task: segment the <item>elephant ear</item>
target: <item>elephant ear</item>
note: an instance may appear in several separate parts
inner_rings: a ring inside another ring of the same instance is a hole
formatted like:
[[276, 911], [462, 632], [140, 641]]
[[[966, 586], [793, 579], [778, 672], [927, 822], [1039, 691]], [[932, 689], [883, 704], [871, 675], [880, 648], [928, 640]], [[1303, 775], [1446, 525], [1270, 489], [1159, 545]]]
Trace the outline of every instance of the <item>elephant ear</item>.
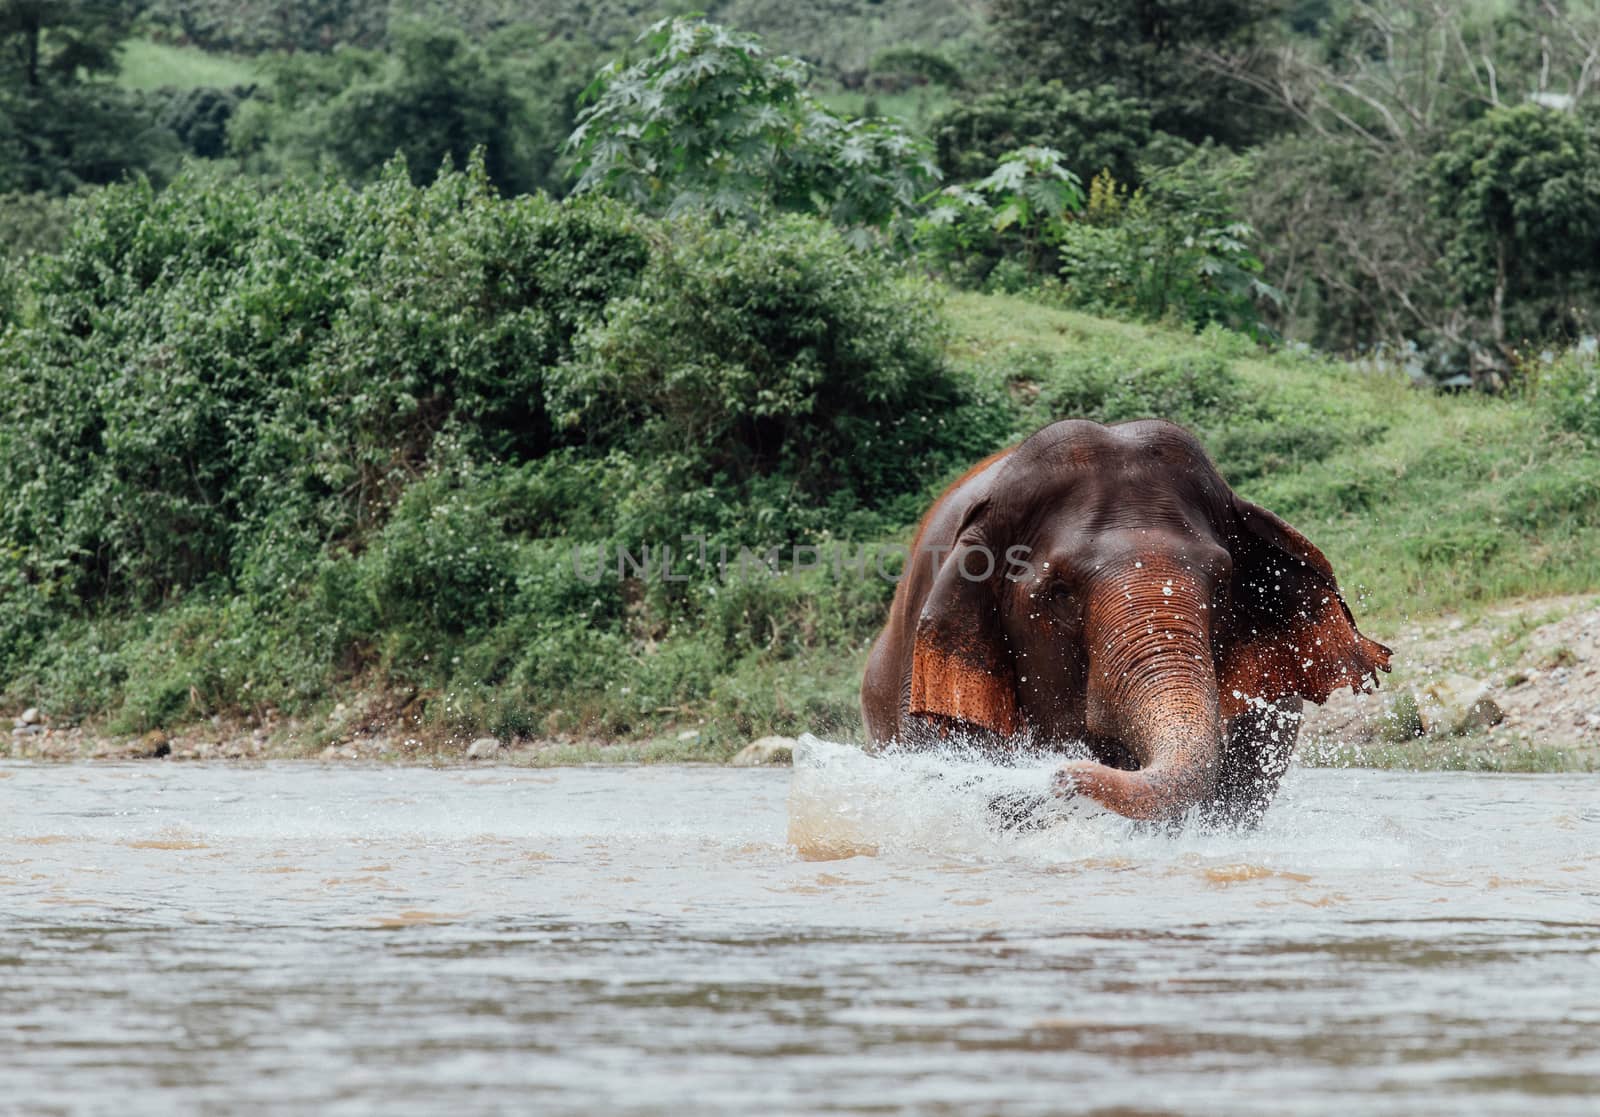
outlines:
[[[964, 574], [960, 560], [964, 547], [960, 546], [946, 559], [923, 606], [915, 631], [910, 684], [909, 713], [941, 719], [940, 730], [946, 732], [950, 721], [961, 722], [1008, 738], [1021, 730], [1022, 722], [1017, 703], [1015, 673], [1000, 625], [999, 602], [990, 579], [974, 580]], [[972, 560], [968, 568], [980, 569], [984, 563]]]
[[1258, 699], [1269, 703], [1294, 694], [1320, 704], [1338, 687], [1348, 686], [1356, 693], [1376, 687], [1378, 670], [1388, 672], [1391, 649], [1360, 634], [1327, 559], [1306, 537], [1268, 510], [1234, 497], [1232, 502], [1233, 524], [1228, 540], [1233, 562], [1231, 592], [1231, 639], [1221, 653], [1219, 665], [1220, 703], [1223, 715], [1230, 718]]

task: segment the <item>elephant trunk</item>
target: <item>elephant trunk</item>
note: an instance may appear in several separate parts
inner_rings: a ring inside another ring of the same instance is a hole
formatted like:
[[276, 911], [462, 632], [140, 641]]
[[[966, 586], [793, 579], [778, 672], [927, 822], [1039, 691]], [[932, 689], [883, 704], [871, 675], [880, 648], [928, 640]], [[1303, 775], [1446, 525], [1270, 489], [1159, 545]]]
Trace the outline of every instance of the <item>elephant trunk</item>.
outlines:
[[1089, 653], [1087, 727], [1090, 733], [1114, 738], [1127, 747], [1141, 767], [1131, 772], [1084, 760], [1064, 766], [1063, 776], [1077, 793], [1086, 794], [1117, 813], [1141, 820], [1175, 819], [1210, 796], [1216, 784], [1221, 741], [1217, 678], [1210, 647], [1209, 594], [1193, 572], [1175, 564], [1145, 561], [1121, 572], [1091, 598], [1084, 629]]

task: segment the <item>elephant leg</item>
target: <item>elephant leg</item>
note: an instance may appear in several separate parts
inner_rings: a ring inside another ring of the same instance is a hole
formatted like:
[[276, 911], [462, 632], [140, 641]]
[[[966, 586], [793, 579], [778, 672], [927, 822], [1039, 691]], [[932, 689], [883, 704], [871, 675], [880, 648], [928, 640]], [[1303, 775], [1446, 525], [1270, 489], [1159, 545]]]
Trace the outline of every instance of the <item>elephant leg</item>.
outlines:
[[1225, 731], [1215, 794], [1204, 810], [1208, 821], [1252, 829], [1258, 824], [1275, 795], [1292, 756], [1301, 723], [1302, 700], [1297, 696], [1288, 696], [1273, 704], [1253, 705], [1229, 721]]

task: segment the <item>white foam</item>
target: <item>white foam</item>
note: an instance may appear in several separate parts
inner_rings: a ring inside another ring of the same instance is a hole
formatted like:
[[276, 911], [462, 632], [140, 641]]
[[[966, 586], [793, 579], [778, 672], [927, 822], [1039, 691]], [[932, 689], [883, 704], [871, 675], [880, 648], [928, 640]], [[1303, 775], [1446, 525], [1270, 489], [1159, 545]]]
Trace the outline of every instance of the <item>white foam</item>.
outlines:
[[1225, 864], [1239, 858], [1262, 864], [1360, 870], [1396, 866], [1439, 841], [1424, 824], [1388, 809], [1395, 774], [1374, 772], [1319, 773], [1315, 795], [1300, 794], [1308, 773], [1293, 767], [1261, 826], [1252, 830], [1206, 825], [1193, 816], [1177, 826], [1140, 824], [1117, 815], [1088, 799], [1063, 800], [1051, 794], [1052, 776], [1064, 758], [1054, 753], [1026, 753], [1000, 759], [955, 745], [925, 750], [890, 750], [876, 755], [806, 734], [799, 739], [788, 803], [788, 841], [808, 861], [912, 851], [956, 860], [1005, 861], [1047, 868], [1099, 858], [1133, 856], [1143, 865]]
[[1023, 754], [1002, 761], [955, 745], [932, 750], [891, 750], [874, 756], [852, 746], [829, 742], [805, 733], [794, 751], [794, 774], [788, 802], [790, 843], [807, 859], [822, 860], [877, 853], [882, 849], [910, 849], [956, 857], [1048, 855], [1052, 850], [1082, 856], [1111, 842], [1127, 840], [1134, 825], [1086, 799], [1063, 800], [1050, 793], [1052, 777], [1062, 760], [1059, 755]]

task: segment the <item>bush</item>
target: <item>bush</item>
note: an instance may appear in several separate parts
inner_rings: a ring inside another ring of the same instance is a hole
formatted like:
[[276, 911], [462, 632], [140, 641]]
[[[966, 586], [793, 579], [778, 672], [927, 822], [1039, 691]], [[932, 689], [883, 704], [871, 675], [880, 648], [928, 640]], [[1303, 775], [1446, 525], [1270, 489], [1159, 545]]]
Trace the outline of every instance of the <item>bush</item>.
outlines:
[[152, 97], [166, 99], [156, 118], [158, 124], [173, 133], [187, 151], [202, 158], [220, 158], [227, 153], [228, 125], [242, 99], [249, 94], [245, 88], [225, 89], [201, 86], [187, 89], [165, 89], [157, 91]]
[[1119, 182], [1138, 182], [1138, 161], [1152, 137], [1149, 112], [1138, 100], [1119, 98], [1109, 85], [1091, 90], [1069, 90], [1058, 82], [1032, 82], [984, 93], [947, 110], [933, 121], [929, 130], [935, 146], [938, 165], [952, 182], [973, 182], [992, 174], [1005, 154], [1030, 145], [1062, 151], [1065, 164], [1084, 182], [1106, 170]]
[[522, 83], [529, 74], [454, 29], [406, 21], [393, 28], [389, 52], [345, 49], [330, 55], [301, 54], [282, 56], [268, 62], [266, 87], [241, 105], [230, 126], [229, 145], [254, 169], [276, 172], [308, 171], [329, 160], [353, 182], [371, 181], [400, 152], [418, 186], [431, 180], [442, 165], [463, 170], [478, 148], [489, 179], [500, 190], [510, 195], [558, 186], [556, 155], [571, 113], [566, 103], [575, 92], [543, 72], [547, 87], [530, 89]]
[[1237, 216], [1237, 201], [1250, 170], [1243, 160], [1216, 161], [1199, 154], [1176, 167], [1155, 172], [1145, 187], [1128, 195], [1104, 176], [1093, 183], [1083, 220], [1064, 224], [1058, 243], [1063, 300], [1071, 307], [1148, 319], [1172, 318], [1197, 328], [1214, 323], [1249, 333], [1261, 332], [1258, 303], [1280, 299], [1278, 292], [1261, 280], [1262, 265], [1251, 246], [1253, 230]]
[[[842, 235], [814, 219], [776, 219], [754, 232], [684, 222], [653, 259], [637, 292], [612, 306], [604, 324], [582, 335], [574, 362], [560, 370], [554, 399], [570, 429], [580, 428], [594, 450], [623, 449], [651, 467], [630, 479], [616, 523], [638, 511], [634, 529], [672, 540], [680, 530], [757, 529], [772, 542], [833, 523], [852, 510], [879, 508], [897, 495], [921, 491], [952, 462], [982, 451], [996, 429], [943, 364], [940, 318], [929, 287], [901, 278], [890, 265], [851, 250]], [[964, 408], [974, 409], [966, 421], [955, 421]]]
[[0, 258], [21, 259], [34, 254], [53, 252], [58, 248], [70, 223], [70, 207], [67, 199], [49, 194], [12, 192], [0, 194]]
[[1012, 291], [1039, 281], [1058, 267], [1057, 248], [1073, 215], [1082, 209], [1084, 199], [1079, 178], [1066, 168], [1063, 153], [1047, 147], [1026, 147], [1005, 153], [989, 176], [969, 186], [947, 186], [917, 228], [919, 245], [929, 263], [959, 282]]
[[1565, 355], [1543, 374], [1538, 386], [1540, 405], [1559, 428], [1582, 435], [1593, 445], [1600, 446], [1600, 362], [1592, 351], [1585, 354], [1574, 351]]
[[411, 628], [458, 635], [498, 621], [515, 592], [514, 552], [503, 525], [470, 471], [436, 473], [410, 486], [398, 501], [390, 518], [360, 560], [361, 576], [374, 609], [372, 619], [377, 630]]
[[751, 222], [771, 212], [818, 214], [850, 228], [904, 231], [908, 212], [938, 177], [924, 145], [896, 125], [870, 120], [846, 121], [824, 108], [805, 88], [806, 66], [796, 58], [768, 55], [757, 38], [694, 17], [659, 21], [641, 37], [649, 54], [629, 67], [615, 61], [598, 74], [568, 144], [577, 154], [577, 192], [602, 191], [654, 213], [676, 214], [697, 211]]
[[24, 293], [39, 303], [38, 322], [0, 337], [0, 394], [15, 404], [0, 421], [0, 487], [13, 496], [0, 511], [0, 537], [21, 549], [31, 579], [58, 579], [84, 599], [124, 592], [147, 602], [216, 577], [227, 583], [274, 546], [298, 553], [366, 530], [427, 464], [435, 436], [453, 426], [477, 454], [535, 457], [551, 448], [541, 389], [546, 370], [564, 360], [580, 327], [636, 279], [649, 251], [645, 234], [627, 211], [603, 202], [562, 207], [537, 198], [500, 203], [479, 172], [445, 175], [430, 189], [415, 190], [399, 167], [360, 193], [333, 183], [274, 190], [193, 171], [164, 193], [140, 184], [106, 190], [75, 228], [60, 257], [32, 269]]
[[[417, 189], [398, 163], [370, 187], [294, 182], [270, 190], [197, 167], [160, 194], [144, 183], [109, 188], [85, 204], [59, 256], [32, 260], [19, 281], [28, 319], [0, 334], [0, 487], [12, 495], [0, 511], [0, 680], [63, 717], [97, 714], [130, 731], [220, 713], [303, 708], [341, 678], [366, 674], [414, 690], [436, 724], [509, 733], [574, 729], [642, 733], [713, 697], [732, 673], [746, 686], [770, 685], [781, 661], [820, 647], [854, 648], [877, 619], [888, 583], [815, 574], [735, 586], [702, 569], [690, 584], [576, 576], [573, 544], [658, 548], [696, 530], [737, 548], [892, 535], [920, 514], [932, 490], [1006, 435], [1013, 413], [1001, 394], [976, 390], [949, 370], [935, 294], [818, 218], [778, 217], [753, 231], [646, 219], [609, 200], [498, 199], [480, 167]], [[816, 688], [802, 707], [847, 707], [843, 684]], [[801, 707], [775, 702], [771, 714], [792, 719]]]

